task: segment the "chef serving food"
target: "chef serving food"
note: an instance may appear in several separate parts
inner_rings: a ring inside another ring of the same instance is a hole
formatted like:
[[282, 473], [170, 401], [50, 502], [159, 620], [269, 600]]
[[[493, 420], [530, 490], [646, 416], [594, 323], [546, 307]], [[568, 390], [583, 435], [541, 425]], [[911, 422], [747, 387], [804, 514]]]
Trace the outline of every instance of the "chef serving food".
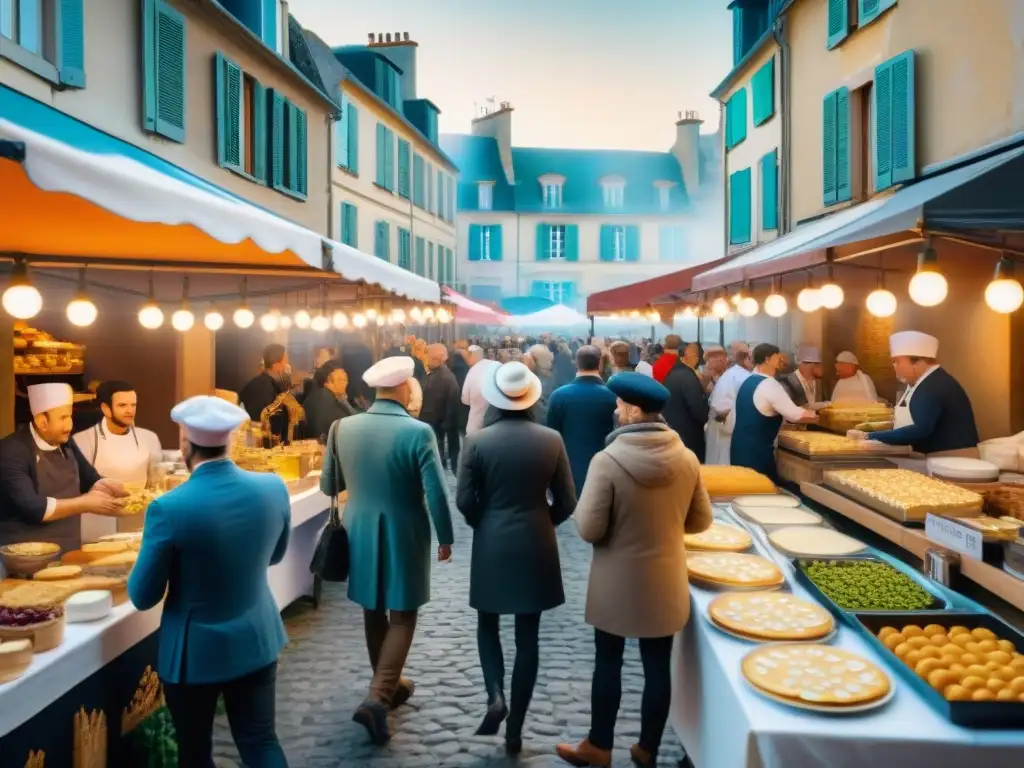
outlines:
[[79, 449], [101, 475], [124, 483], [143, 484], [147, 482], [151, 465], [159, 461], [162, 452], [159, 439], [154, 432], [136, 427], [137, 395], [132, 385], [123, 381], [106, 381], [97, 388], [96, 397], [104, 418], [94, 427], [73, 436]]
[[846, 404], [860, 404], [875, 403], [879, 401], [876, 388], [871, 378], [860, 369], [858, 358], [851, 351], [842, 351], [836, 356], [835, 365], [837, 381], [833, 391], [832, 402]]
[[86, 513], [115, 516], [122, 514], [125, 492], [121, 483], [101, 476], [70, 438], [72, 426], [73, 394], [71, 387], [62, 383], [47, 383], [28, 386], [27, 392], [33, 420], [0, 441], [0, 545], [44, 539], [57, 544], [66, 551], [80, 548], [82, 536], [79, 515]]
[[937, 363], [939, 341], [935, 337], [915, 331], [902, 331], [890, 336], [890, 350], [896, 375], [908, 387], [895, 406], [894, 429], [870, 433], [854, 430], [847, 432], [850, 438], [875, 440], [892, 445], [910, 445], [915, 452], [935, 456], [960, 456], [977, 458], [979, 437], [970, 400], [959, 382]]

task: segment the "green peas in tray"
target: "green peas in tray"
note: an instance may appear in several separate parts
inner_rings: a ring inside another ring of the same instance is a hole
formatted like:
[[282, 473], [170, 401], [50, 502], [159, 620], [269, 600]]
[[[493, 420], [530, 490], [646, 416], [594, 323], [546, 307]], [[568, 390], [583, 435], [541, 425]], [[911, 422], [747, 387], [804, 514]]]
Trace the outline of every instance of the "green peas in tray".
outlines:
[[945, 602], [919, 584], [916, 580], [885, 562], [877, 559], [863, 558], [840, 559], [800, 560], [798, 567], [810, 582], [838, 607], [845, 611], [913, 611], [940, 610], [946, 607]]

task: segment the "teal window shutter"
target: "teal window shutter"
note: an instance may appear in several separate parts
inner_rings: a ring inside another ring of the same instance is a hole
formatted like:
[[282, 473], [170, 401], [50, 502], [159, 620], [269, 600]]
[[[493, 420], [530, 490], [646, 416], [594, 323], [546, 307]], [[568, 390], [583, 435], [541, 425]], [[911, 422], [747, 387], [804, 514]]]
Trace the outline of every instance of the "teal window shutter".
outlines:
[[503, 229], [501, 225], [490, 225], [490, 246], [491, 250], [490, 257], [491, 261], [502, 261], [503, 251]]
[[408, 199], [410, 195], [410, 169], [409, 165], [410, 157], [410, 146], [408, 142], [399, 138], [398, 143], [398, 170], [397, 191], [399, 196]]
[[387, 222], [381, 221], [377, 221], [375, 227], [375, 243], [374, 252], [376, 256], [386, 261], [390, 261], [390, 226]]
[[892, 180], [894, 184], [911, 180], [916, 177], [915, 54], [911, 49], [891, 59], [892, 103], [891, 115], [892, 131]]
[[435, 209], [434, 199], [435, 195], [433, 184], [434, 175], [433, 164], [425, 162], [425, 176], [424, 180], [426, 188], [425, 199], [425, 208], [428, 213], [433, 213]]
[[357, 108], [354, 104], [348, 103], [349, 120], [348, 125], [348, 169], [354, 173], [359, 173], [359, 113]]
[[446, 195], [445, 176], [439, 167], [436, 172], [437, 197], [436, 206], [437, 215], [443, 220], [446, 220]]
[[[831, 50], [841, 43], [849, 34], [850, 29], [849, 20], [849, 0], [827, 0], [828, 4], [827, 25], [827, 48]], [[858, 0], [862, 4], [865, 0]]]
[[727, 124], [727, 148], [731, 149], [746, 139], [747, 121], [747, 95], [746, 88], [739, 88], [727, 102], [726, 110]]
[[614, 227], [610, 225], [602, 225], [600, 231], [600, 242], [599, 259], [606, 262], [614, 260]]
[[[67, 88], [82, 88], [86, 86], [84, 51], [84, 0], [57, 0], [55, 5], [56, 15], [55, 27], [56, 37], [55, 43], [56, 63], [59, 82]], [[161, 2], [159, 6], [171, 12], [180, 23], [179, 27], [182, 52], [184, 47], [184, 21], [181, 15]], [[182, 89], [184, 82], [184, 57], [182, 54], [181, 65]], [[184, 102], [182, 98], [181, 112], [184, 116]]]
[[242, 70], [231, 61], [218, 54], [215, 58], [216, 66], [218, 161], [221, 166], [235, 170], [241, 170], [241, 116], [242, 94]]
[[857, 0], [858, 4], [858, 26], [862, 27], [873, 21], [885, 11], [896, 5], [897, 0]]
[[376, 130], [376, 185], [387, 189], [386, 160], [386, 135], [387, 131], [386, 126], [382, 123], [377, 123]]
[[343, 203], [341, 207], [341, 242], [352, 247], [357, 247], [358, 240], [357, 223], [357, 209], [354, 205], [347, 203]]
[[[434, 280], [435, 264], [435, 244], [429, 241], [427, 244], [428, 251], [427, 260], [427, 271], [425, 276], [430, 280]], [[440, 252], [440, 245], [437, 250]]]
[[439, 247], [437, 261], [437, 282], [443, 285], [446, 281], [445, 258], [445, 249], [440, 247]]
[[822, 110], [822, 158], [823, 204], [827, 206], [837, 202], [837, 150], [836, 146], [837, 126], [837, 92], [833, 91], [824, 97]]
[[383, 251], [385, 260], [390, 261], [390, 246], [391, 242], [390, 235], [390, 224], [386, 222], [382, 222], [383, 238]]
[[454, 262], [454, 254], [453, 250], [449, 248], [450, 249], [446, 249], [446, 254], [445, 261], [446, 259], [445, 273], [447, 284], [450, 285], [454, 284], [456, 277]]
[[849, 92], [845, 86], [836, 91], [836, 198], [837, 202], [849, 201], [852, 197], [851, 174], [850, 107]]
[[579, 240], [578, 225], [572, 224], [565, 224], [565, 246], [566, 261], [574, 262], [578, 261], [579, 255]]
[[334, 125], [336, 162], [339, 167], [348, 168], [349, 160], [349, 137], [350, 103], [343, 95], [342, 99], [340, 119]]
[[640, 228], [636, 225], [627, 225], [625, 228], [626, 241], [625, 260], [635, 262], [640, 260]]
[[394, 132], [389, 129], [385, 129], [385, 170], [386, 182], [385, 186], [389, 191], [393, 191], [395, 187], [396, 176], [395, 159], [395, 149], [396, 145]]
[[253, 175], [259, 182], [267, 183], [267, 151], [268, 147], [267, 132], [268, 125], [267, 110], [267, 95], [266, 90], [261, 84], [253, 82], [252, 104], [253, 112], [252, 116], [253, 124], [252, 134], [253, 148]]
[[775, 60], [774, 56], [753, 75], [752, 81], [753, 101], [752, 121], [754, 125], [758, 126], [764, 123], [774, 115], [775, 108], [774, 99], [774, 70]]
[[416, 206], [424, 207], [424, 162], [422, 156], [418, 155], [414, 155], [413, 166], [413, 201]]
[[482, 225], [472, 224], [469, 227], [468, 243], [469, 245], [469, 261], [481, 261], [482, 252]]
[[[285, 184], [285, 107], [286, 99], [275, 91], [271, 90], [270, 104], [271, 108], [271, 185], [276, 189], [283, 189]], [[218, 94], [222, 91], [218, 86]]]
[[892, 64], [891, 60], [876, 66], [873, 93], [875, 120], [875, 142], [874, 185], [875, 191], [881, 191], [893, 185], [892, 152]]
[[751, 170], [748, 168], [731, 174], [729, 182], [729, 220], [730, 244], [742, 244], [750, 242], [751, 238]]
[[416, 237], [416, 244], [415, 269], [415, 274], [422, 276], [425, 274], [425, 240], [421, 237]]
[[761, 229], [766, 230], [778, 230], [778, 152], [774, 149], [761, 158], [760, 166], [762, 211], [761, 212]]
[[550, 225], [541, 223], [537, 225], [536, 236], [536, 251], [535, 260], [540, 261], [545, 261], [550, 260]]
[[295, 159], [294, 184], [292, 191], [305, 198], [308, 192], [308, 139], [307, 116], [305, 111], [293, 105], [293, 113], [295, 125]]

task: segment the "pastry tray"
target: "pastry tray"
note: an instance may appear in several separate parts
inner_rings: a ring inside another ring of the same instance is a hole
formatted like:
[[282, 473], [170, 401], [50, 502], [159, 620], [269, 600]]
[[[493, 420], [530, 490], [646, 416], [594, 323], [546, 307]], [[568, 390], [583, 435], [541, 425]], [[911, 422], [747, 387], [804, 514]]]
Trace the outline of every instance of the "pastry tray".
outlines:
[[923, 524], [929, 512], [940, 516], [953, 518], [960, 517], [973, 517], [982, 514], [982, 504], [975, 508], [958, 508], [938, 507], [920, 508], [909, 510], [891, 505], [876, 498], [865, 492], [834, 480], [826, 473], [823, 479], [823, 485], [843, 496], [859, 503], [870, 509], [902, 523]]
[[853, 614], [855, 628], [883, 661], [891, 668], [937, 712], [951, 722], [964, 727], [1018, 729], [1024, 728], [1024, 702], [1000, 701], [984, 702], [962, 701], [950, 701], [921, 678], [878, 639], [876, 633], [884, 626], [900, 627], [910, 623], [920, 625], [933, 623], [947, 628], [958, 625], [974, 628], [983, 627], [991, 630], [998, 636], [1014, 643], [1018, 652], [1024, 653], [1024, 635], [992, 614], [959, 611], [927, 614], [888, 612], [859, 612]]
[[882, 443], [877, 443], [878, 447], [866, 447], [860, 450], [852, 450], [844, 452], [833, 452], [811, 453], [801, 445], [802, 442], [797, 435], [780, 432], [778, 439], [778, 446], [802, 457], [814, 461], [849, 460], [862, 460], [870, 458], [890, 456], [904, 456], [910, 454], [910, 446], [893, 446]]
[[853, 615], [857, 612], [842, 608], [824, 593], [821, 589], [806, 573], [804, 569], [809, 563], [822, 561], [842, 563], [859, 562], [876, 562], [892, 567], [912, 580], [932, 595], [933, 601], [930, 606], [919, 611], [890, 611], [878, 610], [870, 612], [881, 616], [890, 615], [917, 615], [950, 610], [950, 603], [928, 578], [909, 567], [901, 567], [870, 554], [861, 554], [851, 556], [833, 557], [795, 558], [793, 562], [796, 580], [808, 591], [815, 601], [825, 607], [837, 618], [851, 625], [856, 625]]

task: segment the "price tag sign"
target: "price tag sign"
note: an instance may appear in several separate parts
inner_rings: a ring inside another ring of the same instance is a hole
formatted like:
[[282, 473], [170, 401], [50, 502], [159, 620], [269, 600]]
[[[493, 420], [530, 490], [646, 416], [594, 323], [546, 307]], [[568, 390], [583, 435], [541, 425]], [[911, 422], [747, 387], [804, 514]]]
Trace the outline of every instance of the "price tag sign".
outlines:
[[976, 560], [983, 560], [983, 539], [980, 533], [951, 519], [941, 517], [928, 513], [925, 522], [925, 535], [931, 540], [939, 544]]

